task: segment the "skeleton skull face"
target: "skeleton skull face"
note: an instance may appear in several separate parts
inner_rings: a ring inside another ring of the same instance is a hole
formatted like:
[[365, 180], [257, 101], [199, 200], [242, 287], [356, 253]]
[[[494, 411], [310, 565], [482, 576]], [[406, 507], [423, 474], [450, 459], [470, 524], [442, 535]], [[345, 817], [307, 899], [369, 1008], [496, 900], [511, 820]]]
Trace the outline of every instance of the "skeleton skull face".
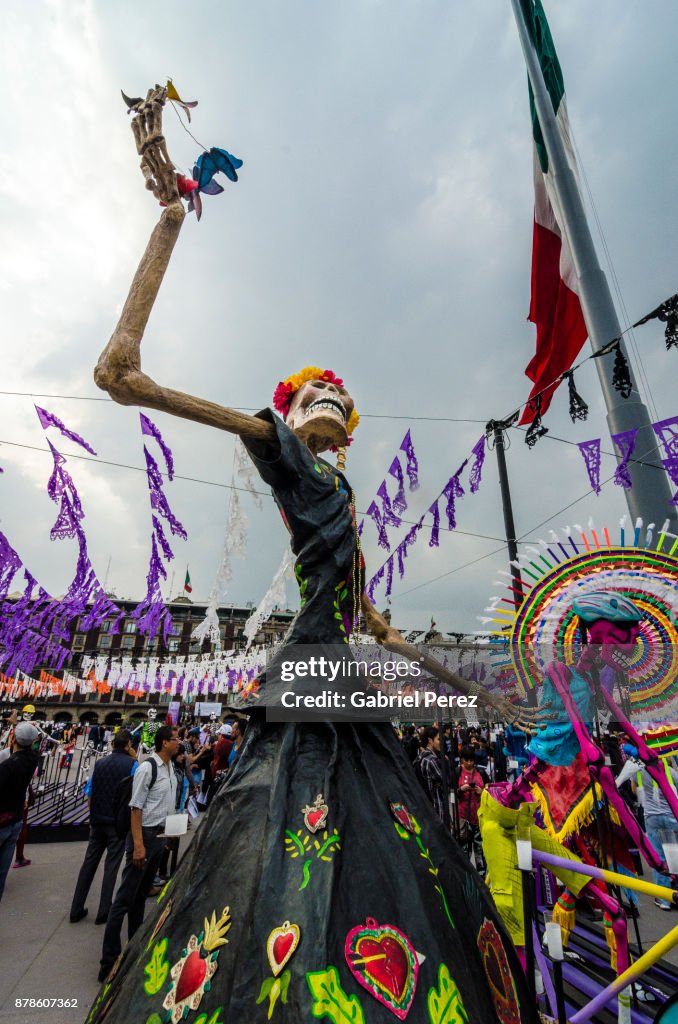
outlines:
[[345, 446], [347, 442], [347, 433], [346, 426], [354, 406], [354, 402], [346, 389], [334, 383], [321, 380], [311, 380], [303, 384], [292, 397], [289, 411], [286, 417], [286, 423], [294, 432], [315, 453], [323, 452], [333, 446]]
[[617, 669], [624, 669], [630, 665], [640, 633], [640, 628], [637, 622], [611, 622], [602, 618], [588, 624], [589, 643], [600, 645], [600, 658], [604, 664]]
[[157, 714], [157, 710], [156, 709], [152, 707], [148, 709], [147, 714], [148, 720], [152, 722], [156, 719]]

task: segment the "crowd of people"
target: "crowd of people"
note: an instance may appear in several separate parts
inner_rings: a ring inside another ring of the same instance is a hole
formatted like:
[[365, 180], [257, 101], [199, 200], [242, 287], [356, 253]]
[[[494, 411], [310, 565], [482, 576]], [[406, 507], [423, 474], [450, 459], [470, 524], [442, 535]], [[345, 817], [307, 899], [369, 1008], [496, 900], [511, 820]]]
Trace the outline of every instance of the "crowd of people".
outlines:
[[504, 730], [482, 725], [470, 726], [465, 722], [448, 722], [438, 725], [406, 726], [402, 733], [402, 742], [415, 771], [439, 818], [455, 835], [467, 855], [481, 875], [485, 870], [478, 816], [482, 791], [490, 782], [506, 780], [510, 753], [506, 747]]
[[93, 771], [83, 786], [89, 809], [89, 837], [74, 889], [68, 918], [74, 925], [88, 916], [87, 898], [102, 858], [104, 865], [95, 923], [104, 926], [101, 971], [103, 978], [119, 953], [125, 915], [130, 939], [143, 920], [146, 899], [165, 884], [177, 862], [178, 838], [163, 835], [167, 816], [190, 808], [194, 819], [200, 816], [237, 761], [245, 733], [245, 724], [235, 719], [215, 723], [174, 726], [165, 724], [154, 727], [150, 756], [142, 741], [143, 722], [133, 729], [28, 721], [16, 721], [16, 715], [4, 722], [0, 731], [0, 900], [14, 856], [16, 867], [30, 866], [31, 861], [22, 855], [28, 814], [45, 757], [70, 758], [76, 745], [96, 754]]
[[[176, 866], [179, 840], [164, 833], [167, 816], [189, 810], [188, 826], [206, 809], [238, 759], [245, 732], [244, 722], [233, 718], [226, 721], [189, 725], [153, 724], [150, 753], [142, 741], [142, 726], [104, 731], [97, 726], [65, 726], [56, 731], [47, 724], [21, 720], [5, 730], [0, 755], [0, 900], [15, 849], [26, 826], [26, 813], [43, 758], [80, 746], [96, 754], [94, 768], [84, 788], [89, 808], [89, 838], [72, 896], [69, 919], [75, 925], [88, 915], [87, 899], [100, 863], [104, 860], [95, 924], [103, 926], [99, 981], [105, 980], [122, 949], [125, 917], [127, 939], [131, 939], [143, 921], [146, 900], [164, 887]], [[449, 722], [432, 725], [405, 725], [399, 732], [402, 746], [438, 818], [455, 837], [481, 877], [487, 872], [478, 814], [484, 789], [492, 784], [504, 782], [518, 775], [528, 759], [525, 749], [527, 738], [508, 727]], [[663, 795], [638, 758], [638, 752], [623, 732], [613, 727], [603, 736], [603, 748], [622, 794], [658, 852], [661, 848], [660, 831], [677, 827]], [[678, 782], [678, 770], [666, 759], [665, 772], [674, 787]], [[671, 879], [655, 871], [656, 883], [670, 887]], [[23, 857], [23, 845], [14, 866], [31, 863]], [[663, 911], [672, 909], [667, 900], [654, 900]], [[149, 743], [149, 730], [143, 729], [144, 740]]]
[[[510, 726], [469, 725], [464, 722], [449, 722], [436, 725], [406, 725], [401, 732], [402, 744], [438, 817], [453, 833], [469, 859], [483, 877], [486, 870], [478, 814], [483, 790], [492, 783], [501, 783], [514, 778], [528, 762], [526, 747], [528, 737]], [[673, 833], [678, 843], [678, 824], [663, 794], [638, 756], [638, 750], [620, 728], [612, 723], [600, 740], [621, 793], [634, 817], [638, 820], [658, 855], [662, 852], [661, 834]], [[674, 788], [678, 788], [678, 772], [674, 758], [663, 758], [663, 769]], [[652, 870], [655, 883], [671, 888], [671, 878], [659, 871]], [[672, 906], [666, 899], [656, 898], [653, 903], [661, 910], [670, 911]]]

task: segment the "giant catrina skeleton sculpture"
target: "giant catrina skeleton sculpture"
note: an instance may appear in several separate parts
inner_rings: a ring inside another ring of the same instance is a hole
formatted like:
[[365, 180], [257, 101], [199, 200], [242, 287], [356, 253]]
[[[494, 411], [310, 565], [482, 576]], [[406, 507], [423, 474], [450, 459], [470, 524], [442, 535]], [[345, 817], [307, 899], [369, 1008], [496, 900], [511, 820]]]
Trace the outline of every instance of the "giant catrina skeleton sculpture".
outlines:
[[[199, 837], [192, 844], [168, 891], [162, 893], [158, 920], [140, 929], [111, 970], [88, 1021], [176, 1021], [199, 1007], [202, 1021], [299, 1021], [314, 1017], [382, 1024], [395, 1018], [417, 1022], [444, 1020], [516, 1023], [536, 1020], [516, 955], [485, 888], [433, 813], [389, 723], [269, 722], [264, 712], [280, 695], [266, 674], [241, 700], [252, 718], [236, 769], [214, 798]], [[238, 434], [279, 505], [291, 535], [302, 601], [284, 644], [345, 644], [361, 609], [376, 640], [402, 656], [420, 659], [420, 652], [404, 642], [363, 595], [363, 569], [356, 528], [353, 492], [343, 475], [320, 456], [324, 450], [345, 447], [357, 420], [351, 395], [333, 373], [311, 369], [280, 384], [274, 400], [285, 420], [266, 410], [254, 417], [157, 385], [141, 371], [140, 341], [185, 215], [161, 128], [167, 90], [157, 87], [135, 104], [134, 133], [147, 186], [165, 207], [139, 267], [117, 327], [96, 368], [95, 381], [119, 402], [150, 407]], [[469, 693], [473, 686], [427, 657], [423, 666], [460, 692]], [[535, 723], [511, 704], [488, 694], [500, 715], [527, 727]]]

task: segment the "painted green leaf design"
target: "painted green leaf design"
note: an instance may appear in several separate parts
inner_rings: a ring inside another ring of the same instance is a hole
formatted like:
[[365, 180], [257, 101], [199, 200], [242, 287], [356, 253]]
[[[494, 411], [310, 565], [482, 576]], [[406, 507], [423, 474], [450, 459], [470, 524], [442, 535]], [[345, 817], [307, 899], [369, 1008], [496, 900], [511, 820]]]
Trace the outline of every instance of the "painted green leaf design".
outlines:
[[313, 999], [312, 1016], [317, 1019], [328, 1017], [335, 1024], [364, 1024], [364, 1018], [361, 1006], [356, 996], [348, 996], [344, 991], [341, 986], [337, 969], [333, 966], [329, 966], [325, 971], [311, 972], [307, 973], [306, 978]]
[[172, 884], [172, 879], [170, 878], [162, 889], [158, 896], [156, 901], [158, 904], [162, 902], [169, 889]]
[[111, 983], [105, 983], [103, 988], [97, 997], [91, 1008], [87, 1018], [85, 1024], [90, 1024], [95, 1020], [98, 1015], [98, 1011], [103, 1003], [111, 987]]
[[[146, 1024], [162, 1024], [162, 1019], [157, 1013], [153, 1013], [147, 1018]], [[199, 1018], [194, 1024], [204, 1024], [206, 1023]]]
[[280, 997], [283, 1004], [287, 1004], [288, 992], [289, 986], [291, 979], [291, 972], [288, 968], [280, 977]]
[[406, 841], [410, 839], [410, 835], [408, 831], [401, 825], [397, 822], [394, 821], [394, 826], [396, 831], [401, 838]]
[[468, 1019], [458, 987], [451, 977], [449, 970], [445, 964], [440, 964], [438, 978], [438, 989], [432, 987], [428, 993], [428, 1008], [430, 1024], [468, 1024]]
[[[207, 1014], [203, 1013], [194, 1020], [193, 1024], [224, 1024], [221, 1020], [221, 1013], [223, 1008], [219, 1006], [208, 1019]], [[157, 1024], [163, 1024], [162, 1023], [161, 1018], [157, 1016]], [[150, 1019], [146, 1024], [151, 1024]], [[154, 1020], [152, 1024], [156, 1024]]]
[[271, 977], [264, 980], [261, 987], [259, 995], [256, 1001], [257, 1005], [258, 1004], [262, 1003], [269, 993], [274, 983], [274, 978]]
[[163, 938], [160, 942], [155, 945], [149, 963], [145, 965], [144, 971], [147, 976], [147, 980], [144, 984], [144, 989], [148, 996], [157, 994], [163, 986], [166, 980], [170, 966], [164, 955], [167, 948], [168, 942], [167, 938]]
[[261, 987], [260, 993], [256, 1001], [260, 1005], [268, 995], [269, 1005], [267, 1016], [268, 1020], [272, 1018], [275, 1006], [277, 1002], [278, 998], [282, 996], [283, 1003], [287, 1002], [287, 991], [292, 973], [288, 970], [278, 978], [269, 978], [264, 980]]

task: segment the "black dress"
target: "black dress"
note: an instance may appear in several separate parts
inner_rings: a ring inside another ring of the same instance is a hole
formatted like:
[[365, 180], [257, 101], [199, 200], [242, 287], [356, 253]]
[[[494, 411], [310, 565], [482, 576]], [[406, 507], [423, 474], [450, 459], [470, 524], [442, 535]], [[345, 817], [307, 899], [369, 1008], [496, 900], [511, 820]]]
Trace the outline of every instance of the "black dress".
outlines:
[[[515, 1024], [535, 1021], [518, 959], [485, 887], [436, 816], [390, 723], [268, 722], [263, 709], [278, 699], [277, 686], [265, 677], [240, 703], [253, 712], [240, 757], [230, 778], [215, 795], [204, 822], [177, 871], [97, 997], [88, 1021], [127, 1024], [248, 1024], [270, 1020], [283, 1024], [323, 1020], [338, 1024], [388, 1024], [395, 1019], [414, 1024]], [[346, 643], [346, 618], [353, 606], [352, 579], [356, 577], [356, 540], [349, 485], [335, 469], [313, 455], [278, 418], [267, 412], [277, 431], [279, 445], [247, 445], [263, 479], [271, 485], [292, 536], [303, 605], [286, 638], [287, 645]]]

